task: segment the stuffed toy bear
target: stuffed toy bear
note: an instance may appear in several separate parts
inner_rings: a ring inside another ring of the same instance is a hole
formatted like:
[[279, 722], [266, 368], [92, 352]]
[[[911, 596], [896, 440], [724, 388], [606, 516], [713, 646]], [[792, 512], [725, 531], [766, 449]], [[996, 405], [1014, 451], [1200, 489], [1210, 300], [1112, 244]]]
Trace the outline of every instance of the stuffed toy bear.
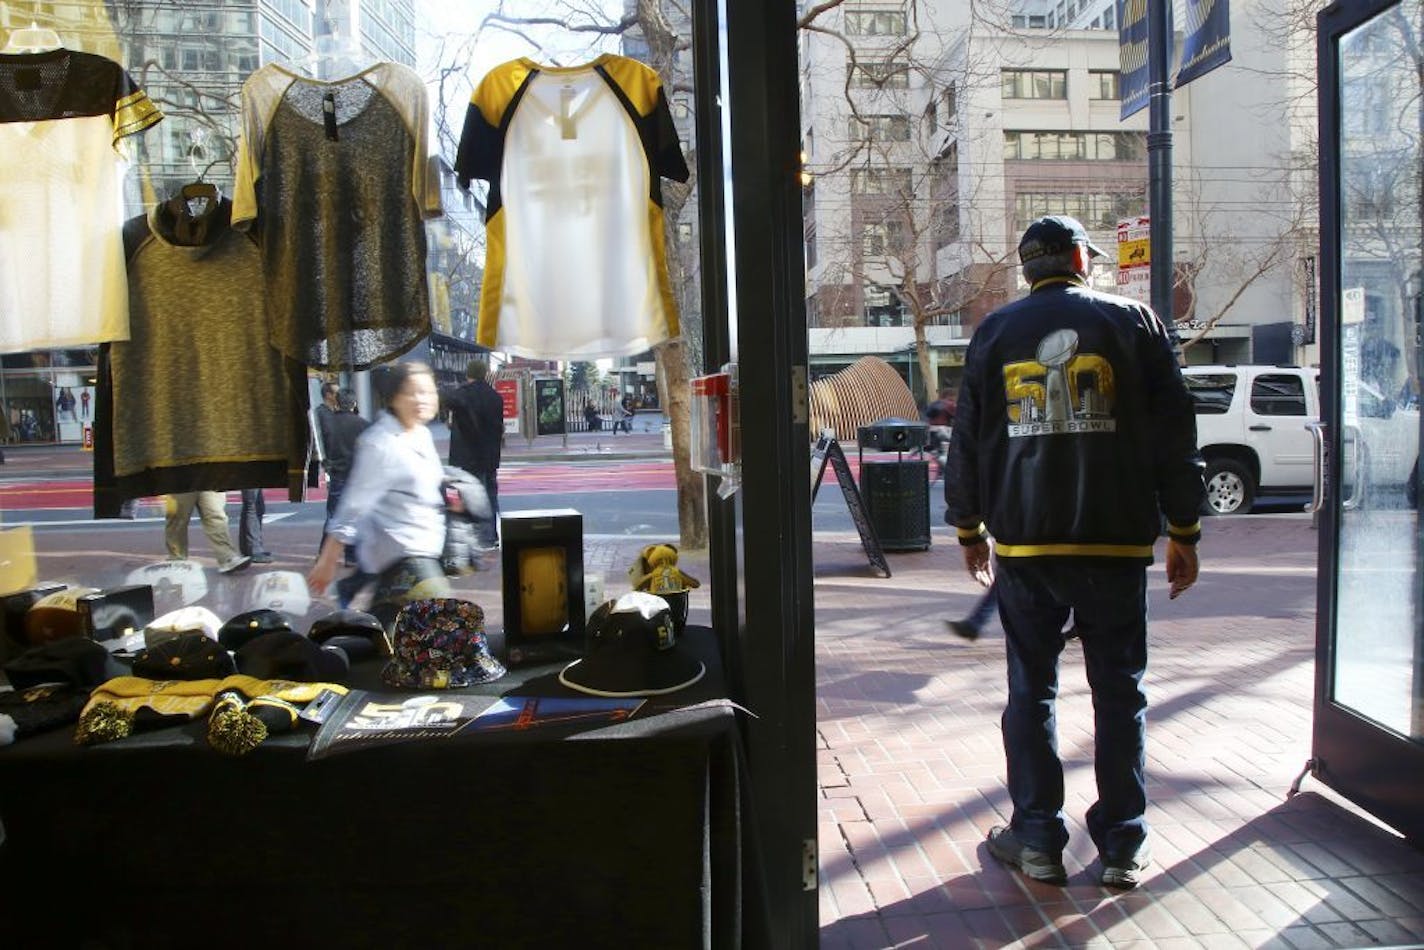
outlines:
[[677, 565], [678, 549], [674, 544], [656, 544], [645, 547], [630, 569], [629, 573], [634, 589], [657, 595], [680, 592], [699, 587], [701, 582], [683, 572]]

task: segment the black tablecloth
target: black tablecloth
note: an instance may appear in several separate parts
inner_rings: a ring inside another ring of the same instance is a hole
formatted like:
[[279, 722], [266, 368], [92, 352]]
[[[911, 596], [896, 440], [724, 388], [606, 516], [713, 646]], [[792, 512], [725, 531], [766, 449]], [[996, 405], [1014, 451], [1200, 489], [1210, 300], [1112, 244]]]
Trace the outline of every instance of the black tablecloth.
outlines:
[[[707, 664], [708, 676], [682, 692], [652, 699], [628, 722], [590, 729], [542, 727], [512, 735], [394, 744], [307, 761], [314, 726], [269, 740], [246, 757], [223, 757], [207, 747], [202, 723], [144, 733], [102, 746], [76, 748], [69, 727], [0, 749], [0, 815], [7, 835], [0, 857], [0, 946], [158, 947], [295, 945], [410, 947], [725, 947], [739, 943], [743, 868], [738, 731], [726, 692], [711, 630], [690, 627], [681, 642]], [[512, 671], [500, 681], [461, 693], [579, 696], [556, 681], [557, 666]], [[353, 686], [379, 689], [376, 664], [353, 670]]]

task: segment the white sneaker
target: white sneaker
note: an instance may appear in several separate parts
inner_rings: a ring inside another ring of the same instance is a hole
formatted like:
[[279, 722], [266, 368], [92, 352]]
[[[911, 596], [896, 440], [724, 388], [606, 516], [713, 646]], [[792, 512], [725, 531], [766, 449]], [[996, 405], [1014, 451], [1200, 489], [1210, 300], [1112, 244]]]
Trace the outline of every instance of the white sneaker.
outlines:
[[237, 571], [246, 568], [251, 562], [251, 557], [243, 555], [238, 555], [228, 561], [219, 564], [218, 568], [219, 572], [225, 574]]

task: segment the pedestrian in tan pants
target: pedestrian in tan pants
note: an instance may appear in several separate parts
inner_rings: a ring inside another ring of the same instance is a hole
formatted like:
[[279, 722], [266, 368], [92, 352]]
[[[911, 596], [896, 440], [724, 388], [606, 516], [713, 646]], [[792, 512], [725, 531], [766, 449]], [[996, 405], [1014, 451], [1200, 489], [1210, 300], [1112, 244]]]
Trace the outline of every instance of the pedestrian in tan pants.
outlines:
[[200, 491], [169, 494], [165, 500], [165, 542], [170, 559], [186, 559], [188, 555], [188, 527], [194, 507], [198, 509], [201, 525], [218, 561], [218, 570], [224, 574], [247, 567], [251, 558], [239, 554], [229, 537], [225, 494], [217, 491]]

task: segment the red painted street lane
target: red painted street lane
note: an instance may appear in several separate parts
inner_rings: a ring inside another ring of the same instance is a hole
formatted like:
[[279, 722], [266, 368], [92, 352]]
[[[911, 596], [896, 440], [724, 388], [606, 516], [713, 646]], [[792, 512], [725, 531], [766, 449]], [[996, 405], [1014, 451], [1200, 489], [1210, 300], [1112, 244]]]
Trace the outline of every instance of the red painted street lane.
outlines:
[[[561, 494], [576, 492], [616, 492], [675, 489], [675, 478], [672, 463], [663, 461], [624, 461], [594, 465], [587, 463], [546, 463], [503, 467], [499, 473], [500, 495]], [[92, 509], [92, 480], [87, 477], [68, 477], [0, 484], [0, 512], [13, 511]], [[286, 502], [286, 492], [281, 489], [268, 489], [263, 493], [270, 504]], [[307, 502], [325, 502], [325, 488], [309, 491]], [[235, 504], [241, 500], [237, 492], [228, 492], [228, 501]], [[151, 504], [161, 504], [156, 498]]]

